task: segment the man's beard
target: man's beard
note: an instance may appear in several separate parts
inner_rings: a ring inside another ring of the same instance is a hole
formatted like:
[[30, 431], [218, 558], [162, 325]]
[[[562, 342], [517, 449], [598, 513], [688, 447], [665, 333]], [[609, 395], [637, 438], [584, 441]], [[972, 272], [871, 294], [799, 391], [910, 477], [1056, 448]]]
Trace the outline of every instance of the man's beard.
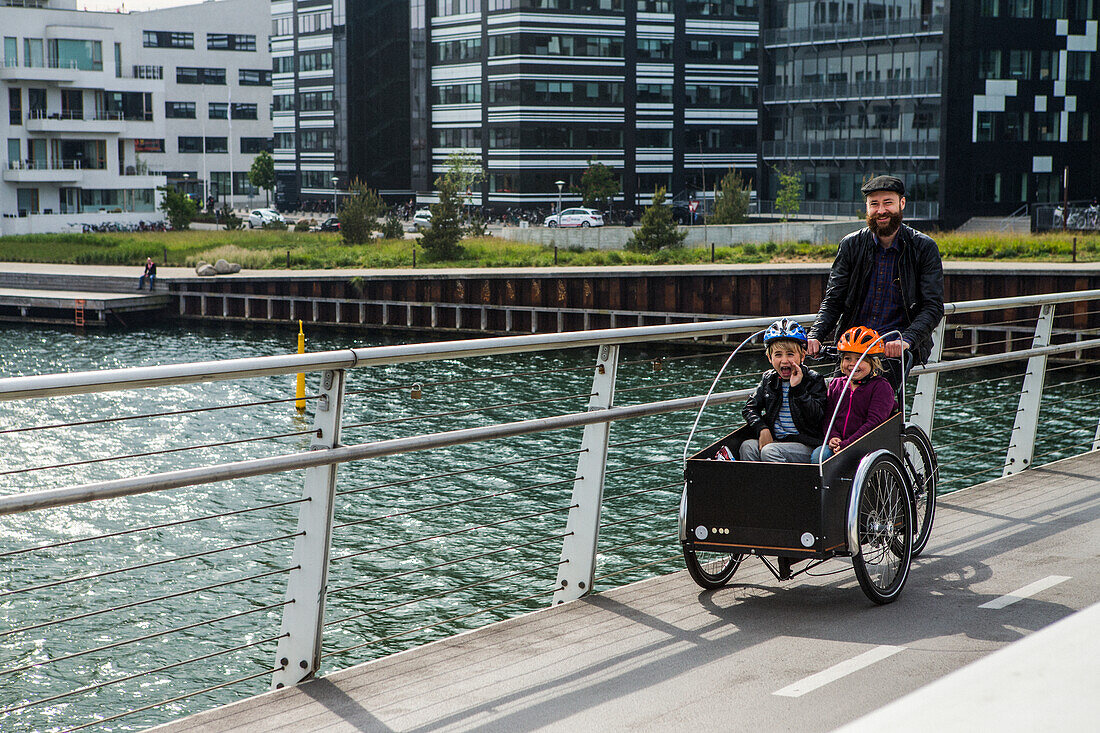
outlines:
[[868, 227], [872, 233], [878, 236], [890, 236], [897, 232], [902, 222], [902, 214], [899, 210], [898, 212], [889, 214], [889, 220], [884, 223], [879, 222], [877, 214], [868, 213], [866, 219]]

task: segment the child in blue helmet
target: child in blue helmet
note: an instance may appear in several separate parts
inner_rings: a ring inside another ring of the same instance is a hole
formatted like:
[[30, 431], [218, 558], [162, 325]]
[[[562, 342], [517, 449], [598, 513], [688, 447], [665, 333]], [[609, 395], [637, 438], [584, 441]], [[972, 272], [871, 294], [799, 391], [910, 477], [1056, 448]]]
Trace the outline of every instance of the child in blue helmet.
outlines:
[[744, 441], [740, 448], [740, 459], [754, 461], [809, 463], [812, 451], [823, 442], [822, 422], [828, 397], [825, 378], [804, 366], [803, 361], [806, 354], [807, 336], [802, 326], [792, 319], [784, 318], [773, 323], [763, 335], [767, 357], [772, 367], [764, 373], [760, 384], [743, 409], [743, 416], [755, 437]]

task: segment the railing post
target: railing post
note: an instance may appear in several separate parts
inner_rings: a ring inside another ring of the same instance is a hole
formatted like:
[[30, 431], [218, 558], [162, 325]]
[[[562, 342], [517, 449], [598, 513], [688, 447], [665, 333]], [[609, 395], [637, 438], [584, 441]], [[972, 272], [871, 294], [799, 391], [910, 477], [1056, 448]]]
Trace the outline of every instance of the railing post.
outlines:
[[[275, 666], [282, 668], [273, 674], [272, 689], [293, 685], [314, 675], [319, 667], [336, 483], [337, 465], [333, 465], [305, 469], [303, 501], [300, 505], [297, 532], [288, 581], [279, 642], [277, 646]], [[314, 424], [316, 432], [311, 442], [310, 450], [322, 450], [337, 447], [339, 443], [345, 372], [341, 370], [328, 370], [321, 374], [321, 394], [316, 401]]]
[[[1042, 355], [1029, 358], [1023, 382], [1018, 409], [1006, 454], [1003, 476], [1007, 476], [1024, 470], [1030, 466], [1034, 451], [1034, 443], [1037, 431], [1040, 405], [1044, 386], [1047, 356]], [[1033, 338], [1032, 349], [1049, 345], [1056, 305], [1051, 304], [1042, 305]]]
[[[564, 540], [553, 600], [554, 605], [582, 597], [591, 590], [595, 569], [610, 423], [603, 422], [585, 426], [571, 499], [566, 529], [568, 533]], [[599, 347], [597, 363], [588, 407], [589, 411], [611, 408], [613, 403], [619, 350], [617, 345], [604, 344]]]
[[[927, 436], [931, 437], [938, 384], [939, 372], [921, 374], [918, 378], [909, 418], [909, 422], [919, 426]], [[927, 364], [937, 363], [941, 361], [946, 322], [946, 317], [940, 321], [933, 334], [933, 344]]]

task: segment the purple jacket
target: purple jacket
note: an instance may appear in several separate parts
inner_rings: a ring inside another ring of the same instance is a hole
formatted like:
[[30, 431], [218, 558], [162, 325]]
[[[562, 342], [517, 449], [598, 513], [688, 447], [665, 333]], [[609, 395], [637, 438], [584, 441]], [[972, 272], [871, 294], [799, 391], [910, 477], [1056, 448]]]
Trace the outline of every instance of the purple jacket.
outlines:
[[884, 376], [876, 376], [860, 384], [853, 382], [856, 387], [855, 392], [849, 392], [850, 397], [841, 395], [847, 377], [836, 377], [830, 380], [827, 391], [828, 400], [824, 418], [823, 431], [828, 427], [828, 423], [839, 401], [841, 405], [828, 439], [835, 437], [841, 438], [840, 449], [844, 448], [871, 430], [884, 422], [895, 408], [896, 399], [893, 387]]

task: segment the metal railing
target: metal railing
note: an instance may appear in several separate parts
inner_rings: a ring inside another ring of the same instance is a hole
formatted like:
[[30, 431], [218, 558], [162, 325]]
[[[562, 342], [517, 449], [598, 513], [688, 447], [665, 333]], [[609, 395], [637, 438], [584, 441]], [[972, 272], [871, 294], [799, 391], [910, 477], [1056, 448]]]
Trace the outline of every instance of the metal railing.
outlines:
[[763, 90], [763, 100], [767, 104], [817, 103], [821, 102], [884, 99], [892, 100], [905, 97], [929, 97], [941, 95], [942, 82], [941, 78], [918, 78], [916, 79], [902, 79], [809, 83], [785, 85], [766, 85]]
[[814, 23], [798, 28], [774, 28], [762, 30], [761, 35], [765, 47], [775, 47], [810, 44], [826, 42], [863, 42], [892, 39], [909, 38], [916, 36], [942, 34], [944, 26], [944, 15], [930, 15], [914, 18], [843, 23]]
[[762, 154], [765, 159], [813, 159], [820, 161], [847, 159], [906, 160], [917, 158], [939, 158], [940, 141], [917, 141], [911, 140], [891, 141], [876, 139], [851, 139], [845, 140], [800, 141], [764, 141]]
[[[807, 216], [816, 217], [855, 218], [859, 219], [863, 217], [864, 211], [862, 204], [852, 201], [810, 201], [802, 200], [796, 218]], [[906, 206], [906, 216], [913, 220], [936, 220], [939, 216], [938, 201], [918, 201], [908, 200]], [[774, 200], [760, 200], [757, 205], [757, 213], [764, 214], [773, 214], [782, 213], [776, 208]]]
[[[602, 588], [679, 568], [675, 521], [680, 495], [682, 445], [723, 351], [674, 352], [661, 343], [753, 333], [772, 321], [771, 317], [339, 350], [315, 353], [0, 379], [6, 461], [0, 473], [0, 570], [0, 725], [4, 730], [81, 729], [123, 720], [127, 726], [148, 725], [271, 686], [292, 685], [325, 669], [350, 664]], [[1100, 290], [948, 304], [930, 364], [916, 369], [911, 420], [926, 427], [940, 451], [943, 484], [951, 489], [1100, 446], [1094, 354], [1100, 353]], [[708, 441], [738, 427], [739, 411], [719, 407], [744, 400], [764, 367], [759, 351], [725, 377], [700, 428]], [[302, 399], [313, 419], [296, 416], [285, 378], [300, 372], [316, 375]], [[1081, 408], [1051, 416], [1050, 408], [1068, 404]], [[1059, 355], [1079, 361], [1048, 367]]]

